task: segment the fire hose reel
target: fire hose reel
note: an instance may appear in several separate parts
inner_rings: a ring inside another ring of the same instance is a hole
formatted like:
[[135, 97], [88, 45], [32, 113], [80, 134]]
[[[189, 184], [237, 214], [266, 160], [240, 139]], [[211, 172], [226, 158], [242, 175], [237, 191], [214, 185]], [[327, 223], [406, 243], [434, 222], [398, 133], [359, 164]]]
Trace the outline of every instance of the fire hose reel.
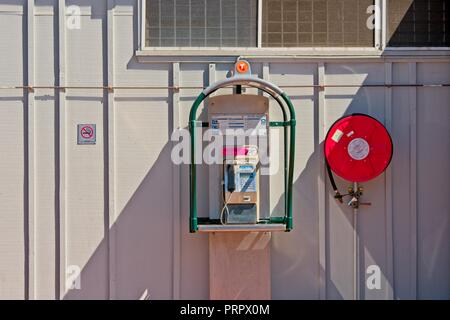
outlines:
[[359, 204], [359, 198], [362, 194], [362, 188], [356, 188], [350, 187], [347, 194], [343, 195], [339, 193], [333, 176], [333, 172], [342, 178], [356, 183], [369, 181], [377, 177], [384, 172], [390, 163], [393, 153], [393, 145], [391, 137], [385, 127], [379, 121], [372, 117], [364, 114], [353, 114], [344, 117], [336, 121], [329, 130], [325, 140], [324, 147], [327, 168], [331, 184], [335, 192], [335, 198], [341, 201], [344, 196], [349, 196], [353, 198], [348, 204], [356, 208]]

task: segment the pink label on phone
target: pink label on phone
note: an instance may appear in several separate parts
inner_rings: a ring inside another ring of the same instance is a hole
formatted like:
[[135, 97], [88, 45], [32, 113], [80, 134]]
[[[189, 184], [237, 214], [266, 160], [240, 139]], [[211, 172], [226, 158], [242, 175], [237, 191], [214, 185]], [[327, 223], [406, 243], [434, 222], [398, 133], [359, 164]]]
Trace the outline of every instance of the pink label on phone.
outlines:
[[248, 153], [248, 148], [244, 147], [224, 147], [223, 150], [223, 156], [232, 156], [247, 155]]

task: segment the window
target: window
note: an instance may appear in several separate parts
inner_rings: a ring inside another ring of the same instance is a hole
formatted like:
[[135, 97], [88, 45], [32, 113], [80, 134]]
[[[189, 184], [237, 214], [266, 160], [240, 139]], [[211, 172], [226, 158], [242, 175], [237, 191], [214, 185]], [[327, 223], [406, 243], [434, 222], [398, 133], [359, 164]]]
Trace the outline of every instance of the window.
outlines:
[[374, 28], [368, 28], [367, 21], [370, 16], [367, 12], [370, 7], [374, 5], [374, 0], [305, 0], [301, 1], [295, 0], [265, 0], [263, 7], [263, 16], [262, 43], [263, 47], [321, 47], [325, 46], [334, 47], [374, 47]]
[[388, 3], [388, 35], [389, 41], [388, 46], [399, 47], [409, 47], [432, 46], [436, 47], [443, 46], [450, 47], [450, 2], [446, 0], [390, 0]]
[[257, 0], [146, 0], [146, 46], [151, 47], [257, 47]]
[[[174, 47], [183, 48], [221, 48], [239, 47], [243, 48], [328, 47], [345, 47], [380, 48], [384, 45], [388, 47], [450, 47], [450, 1], [444, 0], [141, 0], [143, 4], [145, 21], [143, 33], [145, 47], [160, 48]], [[375, 24], [381, 27], [375, 29]]]

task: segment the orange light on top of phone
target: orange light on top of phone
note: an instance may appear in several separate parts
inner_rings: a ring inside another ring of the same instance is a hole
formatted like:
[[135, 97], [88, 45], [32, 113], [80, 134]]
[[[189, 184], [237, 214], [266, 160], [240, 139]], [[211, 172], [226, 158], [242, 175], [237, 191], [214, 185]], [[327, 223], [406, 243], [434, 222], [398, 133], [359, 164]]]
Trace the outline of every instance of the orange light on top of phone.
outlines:
[[244, 61], [238, 61], [235, 66], [236, 71], [239, 73], [247, 73], [249, 70], [249, 66], [248, 62]]

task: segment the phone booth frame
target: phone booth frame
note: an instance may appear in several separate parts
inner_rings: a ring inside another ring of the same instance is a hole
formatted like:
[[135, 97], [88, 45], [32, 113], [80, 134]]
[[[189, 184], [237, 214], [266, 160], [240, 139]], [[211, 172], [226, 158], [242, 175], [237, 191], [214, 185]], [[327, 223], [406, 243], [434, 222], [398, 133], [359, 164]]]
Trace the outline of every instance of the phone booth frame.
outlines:
[[[296, 117], [294, 107], [288, 95], [279, 87], [267, 81], [251, 75], [238, 75], [216, 82], [205, 89], [201, 92], [194, 102], [190, 110], [189, 121], [190, 143], [190, 185], [189, 189], [190, 197], [190, 233], [203, 232], [240, 231], [284, 231], [288, 232], [293, 229], [292, 206], [293, 182], [295, 154]], [[195, 138], [195, 130], [198, 124], [202, 127], [209, 125], [197, 120], [197, 112], [200, 105], [209, 95], [218, 90], [231, 86], [241, 87], [246, 86], [256, 88], [265, 92], [271, 96], [277, 102], [281, 109], [283, 117], [283, 121], [270, 121], [269, 127], [284, 127], [284, 165], [283, 169], [284, 175], [284, 194], [288, 194], [285, 198], [285, 211], [283, 217], [271, 217], [266, 221], [261, 221], [254, 225], [250, 225], [224, 226], [214, 220], [207, 218], [198, 218], [197, 213], [197, 171], [195, 159], [196, 149]], [[290, 118], [287, 120], [286, 105], [288, 109]], [[289, 128], [289, 149], [288, 146], [288, 126]], [[214, 228], [206, 228], [206, 226], [212, 227]]]

